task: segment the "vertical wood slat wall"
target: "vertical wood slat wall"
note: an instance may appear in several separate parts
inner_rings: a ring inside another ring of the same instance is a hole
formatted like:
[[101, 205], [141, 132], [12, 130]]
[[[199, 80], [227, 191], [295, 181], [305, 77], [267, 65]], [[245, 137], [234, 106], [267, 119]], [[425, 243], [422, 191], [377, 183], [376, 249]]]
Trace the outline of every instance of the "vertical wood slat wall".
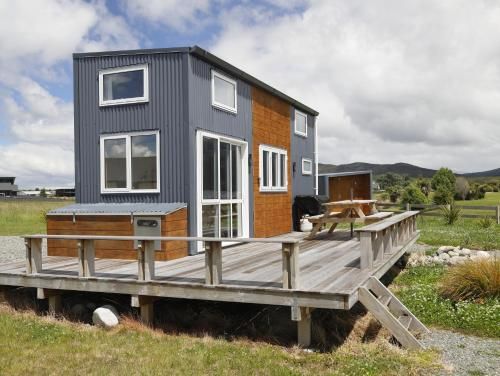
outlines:
[[[252, 92], [253, 138], [253, 177], [254, 199], [254, 237], [269, 237], [287, 233], [292, 230], [292, 192], [291, 159], [290, 112], [290, 105], [284, 101], [260, 89], [253, 87]], [[259, 145], [268, 145], [287, 150], [288, 160], [287, 166], [288, 182], [288, 192], [260, 192], [259, 186], [260, 164]]]
[[[133, 235], [133, 226], [129, 215], [77, 216], [74, 224], [72, 215], [64, 215], [62, 216], [47, 216], [47, 235], [94, 235], [127, 236]], [[97, 240], [95, 244], [97, 258], [128, 259], [136, 259], [137, 255], [133, 241], [117, 241]], [[160, 217], [161, 221], [162, 236], [188, 236], [187, 208], [184, 208]], [[155, 255], [156, 260], [163, 261], [188, 256], [188, 243], [181, 241], [172, 241], [170, 242], [162, 242], [161, 251], [157, 251]], [[48, 239], [48, 256], [77, 256], [77, 248], [76, 241]]]

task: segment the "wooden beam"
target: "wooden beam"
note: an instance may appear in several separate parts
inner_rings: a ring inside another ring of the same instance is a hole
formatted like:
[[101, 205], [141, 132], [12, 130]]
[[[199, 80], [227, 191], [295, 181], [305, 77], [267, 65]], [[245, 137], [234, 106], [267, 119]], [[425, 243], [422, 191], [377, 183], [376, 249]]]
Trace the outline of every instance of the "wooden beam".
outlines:
[[78, 253], [79, 267], [79, 277], [90, 277], [94, 276], [95, 272], [95, 251], [94, 240], [81, 240], [77, 242]]
[[305, 348], [309, 347], [311, 344], [311, 309], [308, 307], [300, 307], [301, 316], [299, 321], [297, 321], [297, 341], [299, 346]]
[[367, 269], [373, 267], [373, 251], [372, 236], [375, 234], [371, 232], [361, 232], [360, 235], [360, 269]]
[[282, 269], [283, 275], [282, 280], [284, 289], [297, 289], [300, 283], [299, 278], [299, 245], [296, 243], [282, 243]]
[[210, 241], [205, 243], [205, 280], [206, 284], [211, 285], [218, 285], [222, 283], [222, 243], [219, 241]]
[[63, 291], [52, 289], [37, 288], [37, 299], [43, 300], [48, 299], [48, 303], [49, 313], [52, 314], [60, 313], [62, 309], [62, 295]]
[[42, 238], [39, 239], [25, 239], [26, 255], [26, 274], [34, 274], [42, 272]]

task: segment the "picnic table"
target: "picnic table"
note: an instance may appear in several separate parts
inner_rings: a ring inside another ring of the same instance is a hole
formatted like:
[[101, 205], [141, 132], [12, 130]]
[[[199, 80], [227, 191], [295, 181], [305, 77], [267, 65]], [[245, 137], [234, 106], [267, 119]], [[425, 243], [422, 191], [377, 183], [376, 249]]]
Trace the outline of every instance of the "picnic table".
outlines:
[[[312, 239], [314, 237], [324, 224], [331, 224], [328, 233], [332, 233], [338, 225], [340, 223], [350, 223], [351, 227], [351, 238], [353, 235], [353, 227], [354, 223], [373, 223], [392, 216], [393, 212], [379, 212], [376, 207], [376, 200], [343, 200], [341, 201], [330, 202], [322, 204], [326, 207], [325, 213], [307, 218], [313, 225], [313, 229], [306, 239]], [[367, 216], [362, 209], [367, 206], [369, 207], [369, 212]]]

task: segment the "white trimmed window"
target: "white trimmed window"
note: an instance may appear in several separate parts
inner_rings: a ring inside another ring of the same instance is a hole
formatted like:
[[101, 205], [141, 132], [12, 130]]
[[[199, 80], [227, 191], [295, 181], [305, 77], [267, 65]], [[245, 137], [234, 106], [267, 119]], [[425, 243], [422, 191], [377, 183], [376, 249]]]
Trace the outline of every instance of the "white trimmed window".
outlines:
[[149, 91], [148, 68], [147, 64], [139, 65], [113, 68], [99, 71], [99, 105], [104, 106], [126, 104], [148, 102], [149, 98]]
[[101, 193], [117, 193], [121, 192], [142, 193], [152, 193], [160, 191], [159, 132], [145, 132], [128, 134], [112, 135], [103, 135], [100, 139]]
[[294, 130], [295, 128], [295, 134], [302, 136], [307, 137], [307, 115], [299, 111], [295, 110], [295, 125]]
[[212, 104], [213, 106], [226, 111], [237, 113], [237, 85], [236, 81], [222, 74], [212, 70]]
[[266, 192], [267, 191], [271, 192], [278, 191], [287, 191], [287, 152], [286, 150], [268, 146], [260, 145], [259, 149], [260, 161], [259, 171], [260, 191]]
[[312, 159], [302, 158], [302, 175], [312, 175], [313, 165]]

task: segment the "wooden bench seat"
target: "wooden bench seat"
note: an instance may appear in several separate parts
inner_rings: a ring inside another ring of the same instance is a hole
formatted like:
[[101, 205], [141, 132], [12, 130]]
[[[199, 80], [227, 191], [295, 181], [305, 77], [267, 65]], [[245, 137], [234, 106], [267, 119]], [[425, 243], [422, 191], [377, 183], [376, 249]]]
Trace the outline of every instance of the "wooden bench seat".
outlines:
[[324, 223], [329, 220], [328, 219], [337, 217], [342, 213], [340, 212], [332, 212], [327, 216], [326, 216], [323, 214], [307, 217], [308, 221], [312, 223]]

